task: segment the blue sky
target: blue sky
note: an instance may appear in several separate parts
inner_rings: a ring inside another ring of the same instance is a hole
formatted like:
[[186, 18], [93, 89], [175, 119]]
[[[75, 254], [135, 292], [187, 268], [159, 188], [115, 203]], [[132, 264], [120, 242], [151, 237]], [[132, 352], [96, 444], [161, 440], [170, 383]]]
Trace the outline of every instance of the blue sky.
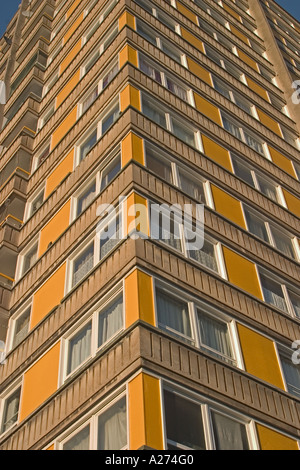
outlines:
[[[4, 33], [7, 25], [16, 11], [17, 11], [18, 7], [22, 0], [2, 0], [0, 22], [0, 38]], [[278, 5], [279, 4], [295, 17], [300, 22], [300, 4], [299, 0], [277, 0]]]

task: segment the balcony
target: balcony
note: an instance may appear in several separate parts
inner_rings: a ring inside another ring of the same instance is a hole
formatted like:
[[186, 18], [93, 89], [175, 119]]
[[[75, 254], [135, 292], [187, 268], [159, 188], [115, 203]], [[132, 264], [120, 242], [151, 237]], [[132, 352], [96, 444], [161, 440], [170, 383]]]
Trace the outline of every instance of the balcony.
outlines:
[[8, 199], [0, 206], [0, 228], [8, 219], [14, 227], [19, 228], [23, 223], [24, 214], [26, 202], [25, 198], [21, 197], [21, 195], [16, 193], [12, 193]]
[[23, 104], [14, 117], [6, 126], [2, 131], [1, 135], [1, 139], [3, 147], [9, 147], [16, 138], [25, 127], [34, 137], [36, 131], [39, 115], [38, 111], [39, 109], [39, 103], [30, 96]]
[[23, 68], [19, 70], [20, 67], [18, 68], [19, 72], [19, 74], [13, 74], [17, 76], [15, 77], [17, 78], [13, 78], [11, 85], [10, 93], [10, 97], [18, 87], [29, 73], [34, 66], [37, 66], [44, 70], [46, 69], [47, 61], [47, 54], [39, 49], [30, 59], [27, 63]]
[[0, 187], [0, 205], [4, 204], [8, 204], [7, 201], [8, 198], [11, 198], [12, 194], [16, 194], [26, 199], [27, 180], [29, 173], [19, 168], [17, 168], [14, 173], [10, 176], [8, 180], [5, 181], [4, 185]]
[[0, 190], [4, 184], [16, 170], [22, 171], [29, 175], [31, 167], [31, 155], [30, 153], [20, 149], [7, 163], [0, 171]]
[[51, 32], [52, 26], [52, 22], [48, 17], [42, 16], [38, 24], [33, 28], [35, 29], [30, 29], [28, 37], [26, 36], [18, 51], [16, 59], [17, 63], [22, 67], [23, 63], [39, 41], [40, 40], [48, 45], [50, 42]]

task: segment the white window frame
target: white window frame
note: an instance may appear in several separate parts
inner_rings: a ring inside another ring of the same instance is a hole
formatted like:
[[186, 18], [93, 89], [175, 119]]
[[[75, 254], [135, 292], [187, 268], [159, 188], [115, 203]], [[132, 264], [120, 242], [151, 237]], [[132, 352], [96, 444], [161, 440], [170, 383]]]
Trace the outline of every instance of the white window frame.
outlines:
[[71, 439], [83, 429], [88, 425], [90, 425], [90, 437], [89, 444], [90, 450], [97, 450], [98, 426], [98, 420], [99, 416], [105, 412], [119, 401], [125, 397], [126, 403], [126, 418], [127, 424], [126, 428], [127, 434], [127, 443], [125, 447], [120, 450], [128, 450], [129, 446], [129, 418], [128, 393], [127, 386], [118, 389], [115, 393], [111, 395], [96, 406], [87, 414], [81, 419], [77, 422], [71, 428], [55, 441], [55, 450], [63, 450], [63, 446]]
[[33, 194], [30, 198], [28, 198], [25, 210], [24, 219], [25, 222], [37, 212], [33, 213], [32, 212], [32, 207], [33, 203], [37, 200], [42, 193], [43, 193], [43, 200], [44, 202], [45, 188], [45, 183], [43, 183]]
[[[125, 329], [125, 294], [124, 281], [121, 281], [112, 289], [78, 322], [61, 338], [60, 368], [59, 371], [59, 386], [61, 386], [82, 368], [103, 349], [105, 349], [109, 343], [115, 340]], [[122, 296], [123, 305], [122, 310], [122, 327], [117, 331], [104, 343], [100, 346], [98, 346], [99, 323], [99, 315], [108, 307], [115, 302], [117, 298]], [[70, 341], [82, 330], [86, 327], [91, 322], [91, 336], [90, 355], [72, 371], [68, 373], [67, 369], [68, 365], [69, 349]]]
[[[0, 415], [1, 419], [0, 426], [0, 433], [1, 437], [5, 436], [5, 434], [12, 430], [12, 428], [18, 425], [19, 423], [20, 414], [20, 410], [22, 399], [22, 393], [23, 389], [22, 384], [22, 379], [18, 379], [18, 380], [1, 394], [0, 399]], [[4, 422], [3, 424], [5, 406], [8, 400], [20, 387], [20, 394], [19, 405], [18, 416], [16, 422], [12, 424], [9, 428], [4, 431], [3, 430], [2, 431]]]
[[[25, 301], [21, 308], [17, 312], [13, 314], [9, 320], [7, 338], [7, 351], [11, 351], [13, 348], [13, 344], [15, 336], [15, 333], [16, 323], [21, 316], [29, 309], [32, 310], [32, 298], [28, 299], [30, 300]], [[28, 334], [30, 330], [31, 311], [30, 312], [29, 321], [29, 325]]]
[[37, 235], [22, 251], [19, 255], [18, 258], [16, 270], [16, 279], [14, 280], [18, 281], [21, 277], [25, 275], [27, 271], [25, 273], [24, 270], [24, 265], [26, 256], [35, 248], [36, 248], [36, 259], [34, 263], [33, 264], [37, 263], [38, 258], [39, 244], [39, 235]]
[[[153, 293], [154, 291], [155, 321], [157, 327], [178, 339], [184, 341], [201, 351], [205, 353], [214, 360], [215, 359], [227, 364], [227, 362], [217, 356], [222, 356], [222, 354], [217, 352], [213, 353], [209, 353], [205, 347], [201, 344], [200, 333], [200, 326], [197, 314], [197, 310], [201, 310], [207, 315], [227, 325], [229, 339], [233, 355], [231, 366], [236, 367], [240, 369], [244, 369], [244, 364], [241, 349], [239, 342], [236, 323], [234, 319], [229, 317], [212, 306], [187, 294], [186, 293], [162, 280], [155, 278], [153, 280], [154, 286]], [[190, 323], [191, 334], [191, 338], [176, 331], [172, 332], [171, 328], [166, 328], [159, 325], [158, 318], [158, 306], [156, 293], [158, 289], [171, 298], [177, 298], [179, 302], [183, 302], [187, 305]]]

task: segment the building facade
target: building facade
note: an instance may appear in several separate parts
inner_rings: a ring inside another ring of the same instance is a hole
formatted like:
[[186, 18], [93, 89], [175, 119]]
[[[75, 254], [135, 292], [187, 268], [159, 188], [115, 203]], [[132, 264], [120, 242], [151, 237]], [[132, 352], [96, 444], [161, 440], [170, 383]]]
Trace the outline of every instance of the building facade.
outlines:
[[[300, 78], [300, 24], [272, 0], [41, 0], [23, 0], [0, 42], [0, 79], [6, 91], [6, 104], [1, 104], [0, 209], [0, 338], [5, 345], [0, 371], [0, 450], [167, 449], [300, 449], [300, 370], [299, 361], [300, 321], [299, 138], [300, 126], [297, 82]], [[187, 242], [187, 231], [194, 232], [198, 205], [204, 205], [204, 246], [193, 250]], [[170, 237], [164, 232], [163, 215], [170, 206], [193, 208], [188, 229], [174, 209], [171, 214]], [[157, 224], [159, 239], [152, 238], [150, 229], [152, 209], [159, 204], [162, 212]], [[98, 209], [109, 204], [110, 208], [105, 215]], [[120, 236], [105, 238], [107, 231]]]

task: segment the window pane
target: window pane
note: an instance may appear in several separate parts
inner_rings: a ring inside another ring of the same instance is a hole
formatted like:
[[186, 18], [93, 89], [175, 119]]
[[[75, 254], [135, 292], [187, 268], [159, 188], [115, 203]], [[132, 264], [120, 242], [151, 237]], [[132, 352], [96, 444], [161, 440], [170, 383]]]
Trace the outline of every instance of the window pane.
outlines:
[[157, 157], [151, 150], [147, 149], [146, 154], [146, 159], [147, 167], [156, 174], [162, 178], [167, 182], [172, 184], [173, 180], [172, 175], [171, 163], [165, 159]]
[[157, 106], [155, 103], [149, 100], [148, 100], [144, 95], [142, 100], [143, 102], [143, 112], [147, 117], [155, 122], [159, 125], [165, 128], [167, 127], [166, 120], [165, 112], [159, 108]]
[[288, 390], [290, 393], [299, 397], [300, 397], [300, 370], [299, 365], [295, 365], [292, 361], [292, 357], [293, 351], [291, 351], [291, 353], [290, 358], [289, 358], [285, 356], [281, 356], [281, 361], [286, 382]]
[[114, 123], [117, 119], [119, 115], [119, 105], [118, 105], [106, 116], [105, 117], [102, 122], [102, 134], [104, 134]]
[[90, 356], [91, 352], [91, 343], [92, 323], [90, 322], [78, 333], [69, 341], [68, 356], [68, 361], [67, 374], [70, 374], [74, 370], [81, 364]]
[[170, 210], [162, 210], [154, 204], [151, 207], [151, 238], [157, 240], [161, 241], [182, 252], [180, 224], [182, 220], [178, 217]]
[[245, 208], [244, 211], [246, 218], [248, 229], [251, 233], [257, 236], [263, 240], [269, 243], [269, 239], [266, 228], [265, 222], [255, 215], [250, 212]]
[[197, 261], [213, 271], [218, 272], [218, 267], [215, 253], [214, 244], [206, 240], [205, 239], [203, 247], [199, 250], [193, 250], [189, 251], [189, 256], [193, 259]]
[[115, 246], [119, 241], [120, 221], [118, 216], [116, 219], [114, 219], [108, 223], [104, 229], [100, 232], [100, 259], [101, 259], [109, 253]]
[[289, 290], [288, 292], [290, 300], [292, 304], [294, 311], [296, 315], [296, 316], [300, 318], [300, 296], [294, 293]]
[[73, 286], [77, 284], [93, 267], [94, 263], [94, 244], [92, 243], [89, 248], [82, 253], [74, 262], [73, 275]]
[[241, 140], [241, 135], [239, 127], [235, 124], [227, 119], [228, 118], [223, 117], [223, 120], [224, 128], [233, 135], [237, 138]]
[[234, 169], [235, 174], [244, 181], [253, 187], [254, 187], [254, 183], [251, 171], [252, 170], [245, 165], [244, 165], [238, 160], [233, 155], [232, 157], [232, 161]]
[[78, 451], [89, 450], [89, 449], [89, 448], [90, 426], [88, 425], [63, 445], [63, 450], [70, 450], [74, 451], [76, 450]]
[[97, 140], [97, 132], [96, 128], [93, 132], [83, 144], [81, 145], [80, 150], [80, 161], [82, 161], [86, 156], [94, 145], [96, 144]]
[[92, 104], [97, 98], [98, 96], [98, 86], [96, 86], [92, 92], [90, 94], [85, 100], [83, 103], [82, 108], [82, 113], [84, 113]]
[[265, 276], [261, 275], [261, 279], [264, 297], [266, 302], [286, 312], [287, 312], [287, 308], [282, 289], [280, 284], [272, 280], [265, 277]]
[[188, 101], [188, 97], [186, 89], [176, 83], [168, 77], [166, 79], [167, 87], [169, 90], [181, 99], [187, 102]]
[[10, 396], [6, 399], [4, 406], [3, 416], [2, 427], [1, 431], [4, 432], [7, 430], [16, 423], [18, 419], [19, 407], [21, 388], [19, 388]]
[[233, 355], [228, 327], [227, 323], [226, 323], [207, 315], [199, 310], [197, 312], [200, 328], [200, 335], [202, 348], [208, 352], [214, 354], [219, 358], [229, 363], [234, 364], [235, 362]]
[[276, 202], [277, 202], [277, 194], [276, 187], [268, 181], [267, 181], [262, 177], [260, 175], [256, 175], [260, 190], [263, 194], [271, 199]]
[[121, 294], [117, 299], [105, 309], [99, 313], [99, 322], [98, 343], [98, 347], [102, 346], [106, 342], [120, 330], [122, 329], [123, 325], [123, 297]]
[[16, 320], [15, 325], [14, 335], [12, 347], [14, 348], [15, 347], [22, 342], [22, 341], [26, 336], [29, 330], [29, 324], [30, 318], [31, 308], [29, 308]]
[[168, 441], [172, 441], [173, 444], [177, 443], [195, 450], [205, 450], [206, 448], [201, 409], [201, 406], [174, 393], [165, 390], [164, 393], [165, 418], [166, 422], [166, 432]]
[[156, 292], [157, 310], [158, 323], [160, 327], [164, 328], [172, 333], [177, 335], [183, 339], [188, 339], [189, 342], [191, 342], [191, 328], [189, 315], [188, 304], [179, 300], [179, 299], [171, 296], [158, 289]]
[[127, 445], [127, 429], [126, 406], [126, 398], [124, 397], [106, 411], [99, 416], [98, 421], [98, 450], [119, 450], [123, 448]]
[[94, 182], [84, 193], [83, 195], [78, 198], [77, 207], [77, 217], [85, 210], [92, 201], [94, 199], [96, 192], [96, 183]]
[[23, 267], [23, 274], [25, 274], [33, 265], [36, 262], [37, 258], [37, 245], [36, 245], [24, 256]]
[[212, 419], [215, 441], [217, 451], [218, 450], [249, 450], [247, 435], [245, 425], [233, 420], [230, 418], [215, 412], [212, 412]]
[[162, 40], [161, 41], [162, 45], [162, 49], [165, 54], [166, 54], [174, 60], [180, 63], [181, 61], [181, 54], [178, 50], [174, 48], [168, 43]]
[[187, 194], [195, 199], [200, 203], [205, 203], [205, 198], [203, 186], [202, 182], [199, 181], [193, 178], [187, 173], [179, 168], [178, 173], [179, 171], [179, 184], [181, 189]]
[[287, 256], [292, 258], [295, 259], [295, 255], [293, 247], [292, 240], [286, 235], [279, 231], [273, 227], [271, 227], [271, 229], [276, 248], [286, 255]]
[[117, 158], [112, 159], [114, 160], [109, 164], [107, 166], [102, 172], [101, 177], [101, 186], [100, 191], [104, 190], [107, 186], [120, 171], [121, 169], [121, 160], [120, 156], [115, 157]]
[[143, 37], [148, 41], [154, 45], [156, 45], [156, 37], [154, 33], [146, 27], [139, 21], [136, 21], [136, 27], [137, 33]]
[[139, 62], [141, 71], [142, 71], [151, 78], [161, 84], [162, 82], [161, 76], [161, 72], [159, 70], [155, 69], [155, 67], [142, 56], [140, 54]]
[[182, 140], [189, 145], [194, 147], [196, 146], [195, 141], [195, 133], [189, 129], [173, 118], [172, 117], [173, 134], [174, 132], [175, 136]]
[[119, 68], [117, 63], [104, 77], [102, 83], [102, 88], [104, 89], [113, 79], [117, 74]]
[[251, 148], [262, 155], [264, 155], [263, 147], [261, 143], [254, 137], [248, 134], [247, 131], [244, 130], [244, 131], [246, 142]]

